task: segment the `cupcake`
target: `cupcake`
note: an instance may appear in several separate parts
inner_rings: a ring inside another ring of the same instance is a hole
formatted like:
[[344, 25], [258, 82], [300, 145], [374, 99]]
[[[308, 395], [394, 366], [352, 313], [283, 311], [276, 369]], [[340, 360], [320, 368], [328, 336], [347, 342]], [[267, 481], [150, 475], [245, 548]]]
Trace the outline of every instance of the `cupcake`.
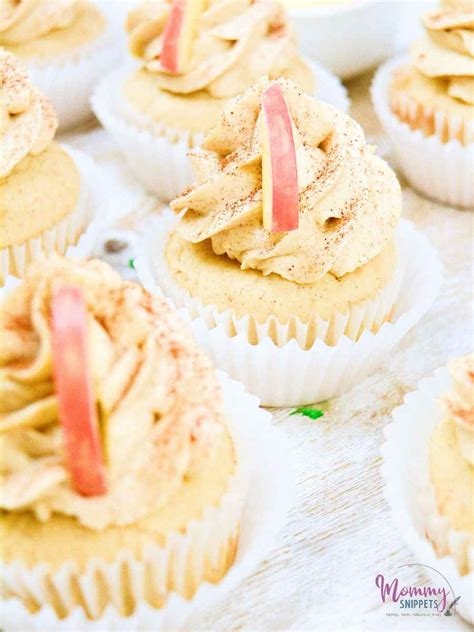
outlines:
[[387, 440], [383, 448], [386, 495], [394, 516], [408, 545], [437, 585], [442, 577], [449, 583], [450, 595], [442, 610], [455, 610], [472, 624], [474, 620], [472, 596], [474, 561], [474, 354], [450, 360], [447, 369], [439, 369], [434, 377], [421, 381], [417, 391], [406, 397], [403, 405], [393, 412], [394, 422], [386, 430]]
[[[130, 13], [126, 24], [130, 50], [139, 63], [138, 69], [116, 72], [105, 80], [97, 90], [93, 103], [94, 110], [103, 124], [118, 141], [138, 179], [165, 200], [171, 199], [192, 182], [186, 151], [200, 144], [203, 136], [215, 123], [230, 100], [244, 91], [264, 75], [272, 78], [285, 77], [294, 81], [303, 90], [313, 94], [315, 87], [314, 69], [303, 60], [299, 54], [293, 29], [281, 4], [272, 0], [213, 0], [206, 5], [202, 2], [160, 1], [143, 3]], [[346, 106], [345, 93], [338, 81], [324, 70], [316, 71], [318, 87]]]
[[[117, 59], [117, 46], [114, 40], [113, 15], [110, 11], [110, 20], [94, 3], [87, 0], [25, 0], [17, 1], [7, 0], [0, 6], [0, 45], [21, 59], [26, 66], [34, 82], [52, 102], [58, 113], [61, 130], [79, 123], [91, 116], [89, 100], [93, 86]], [[114, 13], [120, 9], [114, 8]]]
[[[201, 151], [190, 154], [198, 182], [170, 204], [180, 219], [161, 223], [153, 238], [148, 237], [150, 257], [138, 267], [149, 270], [160, 288], [180, 307], [187, 306], [192, 318], [204, 319], [211, 327], [223, 328], [230, 337], [240, 333], [249, 345], [273, 343], [279, 348], [294, 340], [312, 358], [321, 344], [327, 349], [336, 347], [344, 339], [356, 343], [368, 333], [375, 334], [393, 319], [406, 261], [395, 241], [401, 210], [401, 191], [395, 175], [366, 143], [362, 130], [355, 121], [332, 106], [307, 95], [289, 80], [262, 80], [227, 106], [214, 128], [205, 137]], [[268, 398], [257, 393], [267, 405]]]
[[[178, 318], [161, 298], [152, 298], [141, 286], [123, 281], [107, 264], [98, 261], [76, 262], [53, 255], [38, 269], [32, 269], [24, 281], [3, 299], [0, 311], [1, 466], [0, 527], [4, 570], [2, 576], [4, 599], [17, 598], [33, 613], [48, 604], [61, 619], [80, 606], [89, 618], [97, 618], [111, 604], [123, 615], [130, 615], [142, 602], [159, 610], [172, 592], [190, 600], [203, 582], [219, 583], [233, 563], [237, 548], [247, 475], [227, 423], [221, 389], [211, 364], [199, 351]], [[258, 410], [255, 404], [244, 412], [251, 415]]]
[[[442, 396], [443, 418], [433, 431], [429, 444], [429, 471], [430, 481], [435, 501], [436, 513], [427, 528], [427, 535], [432, 542], [438, 556], [453, 555], [460, 574], [464, 575], [474, 570], [474, 354], [452, 360], [448, 365], [452, 383], [451, 388]], [[464, 535], [452, 538], [453, 532]]]
[[410, 60], [394, 60], [379, 70], [373, 88], [374, 104], [382, 123], [393, 142], [403, 171], [409, 181], [423, 193], [442, 202], [467, 207], [474, 207], [474, 195], [472, 185], [474, 170], [474, 9], [455, 2], [426, 14], [422, 19], [426, 33], [425, 37], [413, 45]]
[[57, 116], [50, 102], [33, 86], [16, 58], [10, 53], [0, 50], [0, 95], [2, 106], [2, 125], [0, 131], [0, 286], [9, 274], [21, 276], [29, 263], [52, 252], [64, 253], [68, 247], [77, 244], [90, 225], [94, 210], [93, 200], [88, 198], [88, 189], [86, 179], [92, 176], [90, 161], [79, 152], [73, 151], [54, 142], [54, 138], [57, 127]]

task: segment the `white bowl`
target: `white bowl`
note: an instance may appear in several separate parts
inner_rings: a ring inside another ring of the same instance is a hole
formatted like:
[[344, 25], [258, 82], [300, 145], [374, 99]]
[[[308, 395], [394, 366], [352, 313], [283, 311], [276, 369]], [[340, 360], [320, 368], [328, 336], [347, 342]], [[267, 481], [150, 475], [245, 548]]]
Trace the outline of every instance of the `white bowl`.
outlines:
[[289, 0], [286, 5], [290, 15], [295, 22], [301, 47], [305, 54], [323, 64], [343, 79], [358, 75], [375, 66], [394, 54], [396, 47], [399, 23], [402, 16], [402, 4], [397, 0], [352, 0], [347, 2], [300, 8], [296, 6], [292, 7]]

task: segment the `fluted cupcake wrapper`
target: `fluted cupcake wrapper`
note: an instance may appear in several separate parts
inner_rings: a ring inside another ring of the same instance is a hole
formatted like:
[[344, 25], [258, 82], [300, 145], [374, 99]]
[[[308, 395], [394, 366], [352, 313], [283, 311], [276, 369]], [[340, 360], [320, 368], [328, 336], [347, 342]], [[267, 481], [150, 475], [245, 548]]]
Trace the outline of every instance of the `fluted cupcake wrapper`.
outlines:
[[[83, 630], [136, 630], [151, 629], [155, 631], [183, 629], [190, 616], [198, 614], [228, 594], [265, 556], [286, 519], [286, 515], [294, 496], [294, 477], [284, 439], [271, 424], [271, 415], [259, 408], [258, 400], [244, 391], [244, 387], [219, 373], [224, 398], [226, 415], [235, 445], [238, 465], [228, 490], [217, 507], [208, 508], [201, 519], [192, 522], [184, 533], [170, 534], [164, 547], [150, 545], [144, 552], [143, 561], [136, 560], [126, 551], [122, 551], [114, 563], [106, 564], [97, 559], [90, 560], [86, 571], [81, 573], [71, 564], [66, 564], [56, 572], [44, 565], [28, 570], [19, 564], [10, 564], [3, 568], [2, 576], [9, 592], [19, 595], [20, 599], [6, 599], [2, 605], [3, 624], [10, 630]], [[226, 555], [230, 561], [237, 545], [237, 554], [234, 564], [223, 579], [216, 585], [205, 583], [199, 587], [200, 579], [210, 567], [219, 565]], [[102, 613], [100, 595], [105, 585], [109, 598], [109, 604]], [[27, 603], [43, 606], [37, 613], [29, 615], [21, 600]], [[87, 618], [83, 608], [76, 605], [78, 593], [90, 616], [101, 616], [95, 622]], [[62, 616], [67, 615], [65, 619], [60, 620], [51, 606], [52, 596]], [[184, 599], [178, 592], [190, 593], [199, 588], [191, 600]], [[135, 609], [129, 616], [123, 617], [123, 608]]]
[[104, 75], [118, 63], [123, 55], [118, 44], [122, 27], [116, 11], [121, 11], [120, 6], [111, 6], [111, 2], [95, 2], [107, 19], [107, 27], [97, 40], [53, 58], [22, 59], [32, 83], [52, 102], [59, 118], [59, 130], [69, 129], [89, 119], [92, 115], [90, 100], [91, 95], [96, 84], [102, 79]]
[[402, 221], [397, 234], [397, 265], [391, 282], [373, 299], [360, 304], [344, 314], [336, 312], [328, 322], [316, 317], [307, 325], [295, 317], [283, 326], [272, 316], [264, 323], [259, 323], [250, 315], [238, 319], [230, 309], [222, 312], [214, 305], [203, 305], [200, 299], [194, 298], [174, 281], [167, 266], [164, 250], [169, 231], [177, 220], [168, 210], [162, 216], [153, 219], [146, 228], [146, 235], [138, 245], [138, 254], [135, 265], [140, 280], [149, 291], [164, 295], [190, 323], [196, 338], [217, 366], [244, 383], [249, 390], [257, 395], [265, 406], [296, 406], [324, 400], [341, 394], [369, 374], [430, 307], [439, 290], [442, 278], [441, 267], [438, 257], [426, 238], [419, 234], [409, 222]]
[[81, 178], [81, 186], [79, 198], [76, 208], [59, 222], [35, 237], [31, 238], [20, 244], [0, 249], [0, 288], [9, 276], [23, 277], [30, 264], [54, 253], [69, 255], [73, 249], [77, 256], [87, 257], [91, 255], [101, 229], [105, 223], [106, 217], [100, 215], [105, 208], [104, 198], [100, 191], [103, 180], [101, 171], [87, 155], [69, 146], [64, 145], [66, 151], [70, 154], [79, 170]]
[[[391, 60], [378, 69], [372, 87], [372, 99], [378, 117], [394, 148], [397, 160], [404, 175], [413, 187], [428, 197], [447, 204], [474, 209], [474, 129], [461, 131], [464, 124], [458, 119], [449, 120], [441, 111], [426, 111], [423, 115], [433, 126], [436, 133], [428, 137], [419, 129], [414, 130], [406, 123], [402, 121], [392, 112], [389, 102], [389, 87], [395, 69], [408, 62], [408, 58], [402, 57]], [[412, 120], [420, 116], [418, 105], [410, 101], [401, 100], [398, 107]], [[457, 138], [461, 136], [473, 138], [473, 143], [464, 146]], [[452, 138], [445, 143], [445, 138]]]
[[[471, 623], [474, 623], [474, 604], [472, 598], [474, 587], [474, 547], [469, 545], [469, 535], [450, 528], [446, 519], [438, 513], [434, 493], [429, 480], [429, 442], [434, 429], [443, 420], [443, 411], [438, 399], [451, 387], [451, 379], [448, 370], [444, 368], [436, 371], [434, 376], [421, 381], [416, 391], [406, 395], [403, 405], [394, 410], [392, 423], [385, 428], [386, 441], [382, 448], [383, 461], [382, 472], [385, 483], [385, 497], [390, 506], [393, 519], [406, 543], [421, 564], [425, 565], [425, 571], [437, 586], [440, 582], [440, 573], [449, 581], [455, 593], [451, 599], [462, 596], [456, 607], [457, 612]], [[460, 569], [464, 569], [465, 574], [461, 575]]]
[[[170, 128], [164, 125], [155, 123], [148, 117], [136, 111], [128, 105], [122, 91], [125, 80], [133, 71], [133, 66], [114, 71], [104, 79], [96, 89], [91, 101], [93, 110], [100, 121], [116, 142], [136, 177], [145, 187], [165, 201], [171, 201], [195, 181], [187, 154], [191, 149], [198, 148], [202, 142], [204, 135]], [[313, 71], [317, 87], [316, 96], [331, 103], [340, 110], [347, 111], [349, 107], [347, 93], [338, 78], [323, 67], [313, 62], [308, 62]]]

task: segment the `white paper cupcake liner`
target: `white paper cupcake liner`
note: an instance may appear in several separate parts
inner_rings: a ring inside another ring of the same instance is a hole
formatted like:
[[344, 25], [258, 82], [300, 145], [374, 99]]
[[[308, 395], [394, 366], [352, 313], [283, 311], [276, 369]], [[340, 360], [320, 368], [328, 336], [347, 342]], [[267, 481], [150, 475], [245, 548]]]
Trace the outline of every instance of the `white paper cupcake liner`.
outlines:
[[[452, 386], [448, 369], [438, 369], [433, 377], [421, 380], [416, 391], [405, 396], [404, 404], [393, 411], [393, 422], [385, 428], [386, 443], [382, 446], [383, 463], [382, 472], [385, 482], [385, 496], [390, 506], [393, 519], [397, 525], [403, 538], [435, 585], [439, 585], [441, 580], [439, 573], [449, 581], [455, 594], [452, 598], [462, 596], [456, 607], [457, 612], [471, 623], [474, 623], [474, 547], [467, 544], [467, 535], [450, 529], [445, 518], [439, 515], [429, 477], [429, 442], [433, 431], [443, 418], [443, 411], [438, 398]], [[470, 569], [469, 574], [461, 575], [457, 567], [460, 561]]]
[[435, 117], [435, 125], [438, 135], [425, 136], [421, 130], [412, 130], [408, 124], [403, 122], [391, 111], [389, 103], [389, 86], [395, 70], [409, 60], [405, 56], [391, 60], [380, 67], [375, 77], [372, 87], [372, 99], [378, 117], [393, 146], [401, 170], [412, 186], [426, 196], [447, 204], [469, 208], [474, 208], [474, 143], [464, 146], [457, 140], [442, 142], [441, 137], [448, 128], [454, 136], [459, 122], [449, 122], [438, 112]]
[[[146, 116], [134, 111], [127, 103], [122, 93], [122, 85], [134, 70], [130, 66], [124, 69], [118, 69], [106, 77], [95, 90], [91, 101], [93, 110], [100, 121], [116, 142], [137, 179], [150, 191], [166, 201], [172, 200], [193, 183], [194, 179], [187, 153], [193, 148], [199, 147], [203, 139], [203, 134], [185, 132], [154, 123]], [[312, 67], [317, 84], [317, 96], [345, 112], [349, 107], [347, 92], [338, 79], [324, 68], [312, 62], [308, 62]]]
[[271, 316], [264, 323], [260, 323], [252, 316], [237, 317], [231, 309], [221, 311], [216, 305], [206, 305], [198, 298], [193, 298], [188, 291], [178, 285], [169, 271], [165, 254], [166, 245], [169, 232], [179, 219], [167, 209], [160, 217], [151, 220], [145, 243], [139, 246], [140, 253], [136, 265], [144, 283], [151, 284], [155, 278], [156, 283], [163, 294], [173, 300], [176, 306], [185, 308], [192, 319], [201, 318], [212, 329], [219, 326], [224, 328], [229, 337], [239, 334], [245, 335], [251, 344], [258, 344], [268, 337], [279, 347], [283, 347], [291, 339], [295, 339], [302, 350], [310, 349], [318, 339], [329, 346], [335, 346], [344, 335], [354, 341], [358, 340], [364, 330], [377, 331], [385, 321], [389, 319], [396, 304], [405, 271], [406, 262], [397, 255], [397, 264], [391, 281], [374, 299], [363, 301], [352, 307], [344, 314], [335, 312], [328, 321], [316, 315], [307, 323], [303, 323], [297, 318], [291, 318], [285, 326], [279, 322], [276, 317]]
[[[2, 624], [9, 630], [125, 630], [129, 632], [146, 629], [161, 630], [183, 630], [188, 618], [210, 607], [235, 588], [257, 565], [266, 555], [285, 521], [287, 512], [294, 498], [294, 477], [283, 436], [271, 424], [271, 415], [258, 407], [258, 400], [244, 391], [243, 386], [230, 380], [220, 372], [219, 377], [223, 391], [227, 417], [235, 444], [239, 466], [231, 486], [223, 499], [219, 508], [210, 509], [202, 520], [193, 522], [186, 534], [172, 534], [165, 548], [148, 547], [144, 563], [134, 560], [124, 551], [115, 564], [104, 564], [96, 560], [90, 562], [87, 573], [83, 573], [78, 586], [91, 612], [95, 610], [97, 593], [94, 572], [100, 569], [113, 599], [120, 604], [120, 591], [121, 564], [128, 568], [130, 593], [137, 606], [135, 612], [127, 617], [121, 617], [113, 605], [109, 605], [97, 621], [88, 620], [82, 608], [76, 606], [68, 617], [60, 621], [50, 606], [46, 605], [36, 614], [30, 615], [18, 599], [6, 599], [2, 605]], [[162, 608], [152, 608], [144, 599], [145, 570], [150, 570], [149, 577], [157, 591], [163, 590], [164, 580], [171, 572], [178, 586], [184, 580], [185, 569], [192, 550], [195, 577], [199, 577], [204, 558], [219, 556], [220, 545], [230, 537], [234, 537], [240, 529], [240, 535], [236, 560], [222, 581], [215, 585], [204, 583], [189, 602], [173, 591]], [[27, 571], [19, 565], [8, 565], [2, 574], [8, 586], [23, 595], [30, 595], [41, 603], [47, 603], [47, 588], [44, 584], [45, 567], [38, 567], [33, 571]], [[71, 609], [72, 598], [67, 581], [72, 569], [66, 566], [60, 571], [48, 575], [67, 611]]]
[[90, 98], [94, 87], [111, 68], [118, 64], [123, 54], [118, 43], [122, 26], [118, 18], [121, 13], [117, 7], [108, 2], [95, 2], [107, 20], [106, 30], [97, 40], [79, 48], [53, 58], [27, 59], [22, 60], [27, 69], [31, 81], [53, 104], [58, 114], [60, 131], [76, 126], [92, 116], [92, 111], [90, 105]]
[[[314, 328], [295, 320], [284, 327], [271, 317], [265, 324], [256, 324], [252, 317], [236, 318], [230, 309], [220, 313], [216, 305], [204, 306], [199, 299], [194, 299], [174, 281], [169, 272], [164, 254], [164, 246], [170, 229], [177, 220], [169, 211], [158, 218], [154, 218], [146, 228], [146, 236], [139, 244], [135, 267], [140, 280], [149, 291], [164, 295], [190, 323], [197, 340], [217, 366], [245, 384], [248, 390], [256, 394], [265, 406], [296, 406], [325, 400], [341, 394], [371, 372], [431, 306], [439, 291], [442, 279], [441, 266], [437, 254], [424, 236], [417, 232], [409, 222], [402, 220], [397, 233], [397, 265], [393, 280], [376, 300], [363, 303], [348, 315], [336, 314], [331, 323], [319, 320]], [[381, 315], [391, 312], [393, 317], [374, 333], [368, 328], [358, 337], [359, 333], [365, 325], [371, 327], [384, 321]], [[307, 349], [303, 348], [310, 339], [314, 343]], [[331, 343], [337, 339], [337, 344], [327, 344], [328, 335]]]
[[102, 172], [88, 156], [69, 146], [63, 145], [74, 161], [80, 172], [81, 180], [80, 196], [76, 208], [62, 220], [37, 237], [29, 239], [21, 244], [8, 247], [0, 250], [0, 286], [10, 275], [20, 277], [24, 275], [28, 266], [32, 263], [54, 253], [70, 255], [73, 251], [77, 256], [87, 257], [91, 255], [99, 233], [108, 218], [105, 211], [104, 196], [100, 188], [103, 181]]

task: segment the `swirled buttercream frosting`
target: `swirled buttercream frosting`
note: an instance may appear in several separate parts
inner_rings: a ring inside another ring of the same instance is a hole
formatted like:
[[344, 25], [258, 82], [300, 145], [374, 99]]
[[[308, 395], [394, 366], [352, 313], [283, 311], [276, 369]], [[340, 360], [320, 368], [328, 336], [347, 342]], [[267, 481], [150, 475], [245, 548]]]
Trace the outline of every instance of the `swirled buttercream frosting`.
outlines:
[[273, 233], [264, 228], [262, 214], [262, 136], [263, 132], [262, 93], [272, 83], [262, 80], [228, 105], [215, 127], [205, 137], [201, 152], [191, 153], [197, 184], [172, 202], [171, 206], [178, 213], [185, 211], [177, 226], [177, 231], [187, 241], [195, 243], [210, 239], [215, 254], [227, 256], [240, 262], [242, 269], [252, 268], [266, 274], [275, 273], [286, 279], [302, 284], [315, 282], [329, 272], [339, 277], [362, 266], [381, 252], [393, 239], [401, 211], [401, 193], [397, 179], [386, 163], [375, 155], [373, 149], [367, 145], [361, 128], [354, 120], [327, 104], [299, 91], [293, 83], [281, 79], [276, 82], [281, 86], [292, 120], [298, 174], [299, 224], [297, 230], [284, 233]]
[[474, 354], [451, 360], [448, 364], [448, 369], [451, 375], [452, 383], [451, 389], [445, 396], [443, 400], [445, 409], [450, 420], [454, 421], [456, 425], [459, 447], [464, 458], [472, 465], [474, 465]]
[[472, 0], [441, 0], [441, 5], [445, 7], [457, 9], [464, 9], [468, 10], [472, 9], [473, 3], [472, 5]]
[[52, 140], [58, 125], [57, 116], [51, 104], [29, 81], [27, 75], [15, 57], [11, 54], [0, 50], [0, 178], [6, 178], [27, 155], [37, 155], [44, 151]]
[[424, 16], [423, 21], [427, 36], [414, 44], [412, 51], [413, 62], [418, 71], [427, 77], [444, 79], [447, 83], [447, 94], [452, 97], [468, 104], [474, 104], [474, 10], [472, 2], [470, 8], [457, 5], [431, 12]]
[[[196, 347], [177, 317], [162, 299], [151, 296], [137, 284], [125, 282], [106, 264], [94, 260], [82, 263], [55, 257], [43, 263], [40, 270], [35, 270], [5, 298], [0, 306], [0, 419], [1, 465], [0, 508], [7, 511], [32, 511], [39, 520], [47, 520], [54, 512], [75, 517], [85, 526], [95, 529], [131, 523], [162, 506], [213, 452], [224, 426], [221, 395], [212, 366]], [[81, 288], [87, 309], [87, 328], [89, 360], [99, 418], [106, 472], [107, 490], [105, 495], [90, 497], [80, 496], [72, 486], [67, 464], [62, 426], [58, 420], [58, 404], [52, 372], [51, 294], [63, 284]]]
[[160, 59], [163, 46], [164, 32], [170, 12], [171, 1], [162, 0], [155, 2], [146, 2], [130, 13], [127, 22], [131, 52], [143, 62], [146, 69], [154, 73], [158, 87], [176, 94], [188, 94], [203, 90], [215, 98], [231, 98], [242, 92], [264, 75], [274, 78], [286, 76], [298, 66], [305, 66], [298, 53], [295, 35], [285, 11], [280, 3], [272, 0], [210, 0], [206, 9], [199, 18], [190, 64], [185, 71], [177, 75], [170, 74], [162, 66]]
[[74, 21], [77, 15], [78, 0], [2, 0], [0, 4], [0, 44], [5, 46], [21, 44], [38, 39], [55, 30], [68, 28]]

